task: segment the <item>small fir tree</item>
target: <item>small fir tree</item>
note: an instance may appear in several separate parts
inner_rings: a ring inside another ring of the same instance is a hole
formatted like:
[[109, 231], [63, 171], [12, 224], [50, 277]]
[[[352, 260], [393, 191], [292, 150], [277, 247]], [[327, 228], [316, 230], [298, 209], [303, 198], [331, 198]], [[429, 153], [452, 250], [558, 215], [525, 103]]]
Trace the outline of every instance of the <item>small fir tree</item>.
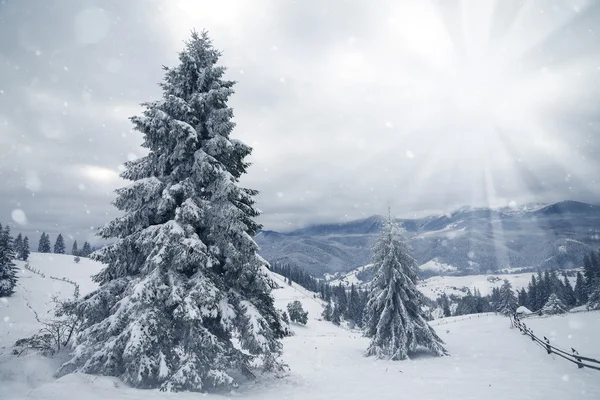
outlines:
[[29, 257], [30, 253], [29, 246], [29, 240], [27, 236], [25, 236], [23, 240], [23, 244], [21, 248], [21, 252], [19, 258], [24, 261], [27, 261]]
[[43, 253], [50, 253], [51, 251], [51, 245], [49, 235], [44, 232], [43, 232], [40, 238], [38, 248], [38, 252]]
[[296, 300], [295, 302], [290, 302], [287, 306], [289, 317], [291, 321], [304, 325], [308, 322], [308, 312], [304, 310], [300, 301]]
[[92, 252], [92, 250], [90, 245], [86, 240], [83, 245], [79, 255], [83, 257], [89, 257]]
[[54, 247], [54, 253], [57, 254], [65, 254], [65, 249], [66, 251], [64, 240], [62, 234], [59, 233], [55, 242]]
[[512, 289], [512, 285], [509, 281], [505, 279], [503, 284], [500, 288], [499, 293], [499, 303], [497, 309], [497, 311], [505, 315], [512, 315], [516, 310], [518, 306], [518, 302], [516, 297]]
[[543, 314], [549, 315], [562, 314], [567, 312], [567, 309], [565, 305], [555, 293], [551, 293], [548, 300], [541, 310]]
[[20, 259], [21, 259], [23, 244], [23, 238], [21, 233], [20, 232], [14, 240], [13, 244], [13, 248], [15, 256], [15, 258]]
[[75, 256], [79, 256], [79, 251], [77, 241], [76, 239], [73, 243], [71, 254]]
[[10, 229], [7, 225], [4, 230], [0, 224], [0, 297], [6, 297], [14, 293], [14, 288], [17, 282], [17, 269], [13, 262], [14, 256], [13, 241], [10, 235]]

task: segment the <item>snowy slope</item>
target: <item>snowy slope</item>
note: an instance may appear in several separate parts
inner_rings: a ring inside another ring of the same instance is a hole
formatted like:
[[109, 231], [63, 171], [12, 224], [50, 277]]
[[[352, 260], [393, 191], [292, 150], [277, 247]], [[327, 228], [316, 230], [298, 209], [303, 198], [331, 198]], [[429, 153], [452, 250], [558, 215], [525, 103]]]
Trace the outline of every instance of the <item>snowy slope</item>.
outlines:
[[[463, 297], [466, 293], [460, 289], [464, 288], [468, 288], [472, 291], [477, 288], [483, 296], [491, 294], [493, 287], [500, 287], [505, 279], [509, 281], [515, 291], [527, 286], [531, 280], [532, 273], [525, 273], [521, 274], [504, 274], [455, 276], [444, 276], [446, 277], [435, 276], [419, 282], [418, 287], [420, 291], [428, 297], [435, 300], [444, 292], [448, 295], [452, 294]], [[568, 278], [573, 286], [575, 283], [576, 277]]]
[[[309, 320], [306, 326], [293, 325], [295, 336], [284, 339], [284, 360], [291, 369], [284, 377], [260, 376], [257, 381], [243, 385], [236, 391], [219, 395], [207, 395], [200, 398], [225, 400], [230, 398], [275, 400], [284, 399], [392, 399], [407, 398], [459, 400], [478, 399], [600, 399], [600, 381], [597, 371], [579, 370], [569, 363], [555, 360], [510, 326], [508, 318], [492, 315], [472, 319], [452, 320], [435, 328], [446, 342], [452, 357], [429, 357], [426, 353], [405, 362], [380, 361], [363, 357], [369, 339], [320, 320], [322, 304], [313, 294], [296, 285], [287, 285], [281, 276], [273, 274], [273, 280], [282, 287], [274, 291], [277, 307], [283, 309], [290, 301], [299, 300], [309, 312]], [[50, 375], [59, 361], [35, 356], [15, 357], [0, 349], [0, 399], [86, 400], [129, 399], [159, 400], [172, 399], [185, 400], [198, 399], [198, 393], [167, 394], [152, 390], [139, 390], [127, 387], [115, 378], [73, 374], [56, 380]], [[71, 285], [63, 283], [46, 291], [42, 290], [45, 278], [26, 277], [25, 271], [15, 297], [1, 304], [0, 312], [15, 324], [22, 318], [30, 322], [29, 329], [35, 328], [26, 309], [18, 305], [26, 297], [19, 297], [26, 293], [29, 302], [44, 312], [47, 291], [67, 296], [72, 293]], [[535, 330], [557, 331], [557, 338], [574, 331], [571, 341], [592, 356], [600, 356], [600, 347], [593, 341], [597, 330], [598, 313], [581, 313], [576, 316], [580, 322], [571, 324], [563, 317], [545, 318]], [[34, 256], [31, 263], [44, 262], [48, 270], [59, 271], [84, 285], [89, 284], [84, 264], [76, 265], [68, 256], [55, 256], [50, 260]], [[98, 264], [86, 264], [91, 274], [98, 271]], [[3, 338], [0, 347], [12, 345]]]

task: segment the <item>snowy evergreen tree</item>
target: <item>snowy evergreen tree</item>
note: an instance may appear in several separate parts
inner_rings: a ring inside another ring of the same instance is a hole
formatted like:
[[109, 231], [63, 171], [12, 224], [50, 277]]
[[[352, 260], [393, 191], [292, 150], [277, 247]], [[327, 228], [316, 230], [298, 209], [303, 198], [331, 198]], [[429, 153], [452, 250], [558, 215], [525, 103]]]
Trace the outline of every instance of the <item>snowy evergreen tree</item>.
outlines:
[[25, 236], [23, 240], [23, 243], [21, 248], [21, 252], [19, 256], [20, 259], [24, 261], [27, 261], [30, 253], [29, 246], [29, 240], [27, 236]]
[[600, 256], [596, 252], [592, 252], [584, 258], [584, 275], [586, 284], [588, 287], [588, 292], [591, 296], [596, 286], [597, 280], [600, 280]]
[[564, 281], [562, 286], [563, 288], [563, 300], [565, 304], [568, 308], [574, 307], [577, 303], [577, 301], [574, 290], [570, 282], [566, 273], [563, 273], [563, 277]]
[[519, 291], [518, 292], [518, 305], [520, 306], [529, 307], [529, 303], [526, 289], [524, 288], [523, 288]]
[[43, 232], [40, 238], [38, 248], [38, 252], [43, 253], [50, 253], [51, 251], [51, 245], [49, 235], [44, 232]]
[[323, 311], [321, 315], [325, 321], [331, 321], [332, 319], [332, 309], [331, 302], [327, 302], [326, 306], [325, 306]]
[[497, 307], [497, 311], [501, 313], [506, 315], [510, 315], [514, 313], [518, 306], [518, 302], [516, 297], [512, 289], [512, 285], [509, 281], [505, 279], [503, 284], [500, 288], [499, 295], [499, 302]]
[[578, 270], [576, 277], [576, 282], [574, 290], [575, 296], [577, 300], [577, 305], [582, 305], [588, 303], [588, 293], [587, 286], [585, 282], [582, 274]]
[[441, 356], [447, 354], [442, 341], [426, 321], [422, 308], [422, 299], [416, 287], [417, 275], [415, 261], [409, 254], [409, 248], [402, 237], [402, 232], [390, 215], [383, 227], [381, 236], [373, 247], [373, 262], [375, 270], [375, 276], [371, 284], [370, 292], [365, 311], [365, 335], [372, 339], [365, 355], [394, 360], [404, 360], [419, 346], [425, 347], [437, 355]]
[[529, 305], [526, 307], [532, 310], [538, 310], [541, 308], [538, 303], [537, 301], [538, 297], [537, 290], [537, 283], [535, 275], [532, 275], [531, 281], [528, 286], [528, 292], [527, 290], [528, 296], [528, 301]]
[[442, 296], [442, 306], [443, 316], [445, 317], [449, 317], [451, 316], [451, 312], [450, 307], [448, 296], [444, 293]]
[[13, 244], [13, 248], [15, 256], [15, 258], [20, 259], [22, 254], [23, 248], [23, 238], [21, 233], [20, 232], [14, 240]]
[[593, 292], [589, 295], [589, 300], [588, 298], [587, 306], [588, 310], [600, 310], [600, 287], [596, 287]]
[[115, 240], [113, 244], [94, 253], [93, 258], [107, 265], [94, 279], [101, 287], [71, 305], [71, 312], [81, 318], [73, 358], [60, 369], [59, 376], [72, 371], [114, 376], [135, 387], [177, 391], [181, 390], [202, 391], [235, 385], [238, 371], [251, 378], [255, 365], [268, 370], [281, 366], [277, 360], [281, 347], [279, 340], [285, 333], [270, 290], [273, 284], [267, 276], [267, 262], [257, 254], [258, 248], [252, 237], [261, 227], [254, 220], [260, 213], [254, 206], [256, 191], [240, 187], [238, 181], [249, 165], [244, 159], [251, 151], [251, 147], [228, 137], [233, 129], [232, 110], [227, 105], [234, 82], [222, 79], [225, 69], [216, 65], [220, 55], [204, 32], [194, 34], [179, 57], [180, 63], [176, 68], [166, 68], [162, 99], [144, 104], [143, 116], [131, 118], [135, 128], [143, 134], [149, 155], [127, 163], [122, 178], [134, 181], [132, 185], [118, 190], [114, 205], [125, 213], [99, 230], [102, 238]]
[[279, 310], [281, 322], [282, 324], [282, 329], [284, 333], [284, 336], [293, 336], [294, 334], [293, 330], [291, 328], [290, 324], [290, 320], [287, 312], [283, 310]]
[[90, 245], [86, 240], [83, 245], [79, 255], [82, 257], [89, 257], [92, 252], [92, 250]]
[[291, 321], [305, 325], [308, 321], [308, 312], [304, 310], [300, 301], [296, 300], [294, 302], [290, 302], [287, 306], [288, 314]]
[[346, 318], [354, 323], [355, 325], [362, 326], [362, 316], [364, 307], [361, 303], [360, 297], [357, 289], [353, 283], [351, 286], [350, 293], [348, 297], [348, 301], [347, 314]]
[[77, 241], [76, 239], [73, 243], [71, 254], [75, 256], [79, 256], [79, 251]]
[[10, 235], [10, 229], [7, 225], [4, 230], [0, 224], [0, 297], [5, 297], [9, 296], [14, 292], [14, 288], [17, 282], [17, 269], [12, 260], [15, 258], [13, 246], [13, 241]]
[[554, 292], [549, 296], [548, 300], [541, 310], [543, 314], [547, 315], [562, 314], [567, 312], [567, 309], [565, 305]]
[[342, 313], [340, 308], [337, 303], [334, 303], [331, 310], [331, 322], [336, 325], [340, 325], [342, 317]]
[[62, 234], [59, 233], [55, 242], [54, 247], [54, 253], [57, 254], [65, 254], [66, 249], [65, 246], [64, 240]]

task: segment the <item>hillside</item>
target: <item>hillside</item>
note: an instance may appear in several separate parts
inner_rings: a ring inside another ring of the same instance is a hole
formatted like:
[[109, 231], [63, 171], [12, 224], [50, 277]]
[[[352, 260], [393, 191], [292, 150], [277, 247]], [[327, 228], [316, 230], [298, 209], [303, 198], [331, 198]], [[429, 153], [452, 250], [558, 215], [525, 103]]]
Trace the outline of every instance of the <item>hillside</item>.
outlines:
[[[418, 219], [400, 219], [396, 220], [405, 228], [417, 262], [431, 268], [421, 268], [425, 276], [444, 274], [475, 274], [509, 269], [536, 268], [547, 269], [580, 267], [585, 254], [600, 247], [600, 206], [572, 201], [565, 201], [547, 206], [537, 204], [516, 208], [489, 209], [464, 207], [444, 215], [434, 215]], [[263, 231], [256, 236], [262, 255], [270, 261], [288, 262], [300, 266], [315, 276], [347, 272], [370, 262], [370, 248], [376, 239], [381, 225], [381, 217], [373, 216], [365, 219], [337, 224], [317, 225], [286, 233]]]
[[[505, 279], [509, 281], [515, 291], [528, 286], [531, 280], [533, 273], [529, 272], [515, 274], [487, 274], [452, 276], [433, 276], [429, 278], [423, 279], [418, 282], [418, 288], [424, 295], [433, 300], [437, 299], [443, 292], [449, 295], [455, 295], [459, 297], [466, 295], [466, 289], [472, 290], [476, 289], [484, 296], [491, 294], [493, 287], [499, 288]], [[349, 272], [338, 276], [333, 277], [328, 281], [332, 285], [336, 285], [341, 284], [345, 286], [349, 286], [353, 284], [360, 287], [364, 287], [370, 280], [373, 274], [371, 270], [372, 264], [368, 264]], [[574, 286], [577, 278], [573, 276], [568, 278], [572, 286]]]
[[[284, 308], [289, 301], [300, 300], [310, 313], [307, 326], [294, 325], [295, 336], [284, 339], [284, 358], [290, 369], [283, 377], [259, 376], [258, 381], [245, 383], [236, 391], [219, 395], [206, 395], [201, 398], [223, 400], [227, 398], [276, 400], [283, 399], [365, 399], [376, 395], [377, 399], [397, 399], [399, 395], [429, 399], [478, 399], [487, 398], [534, 399], [595, 399], [600, 397], [600, 383], [596, 371], [576, 369], [573, 365], [551, 357], [516, 330], [510, 329], [508, 318], [493, 315], [470, 319], [450, 319], [435, 329], [446, 342], [451, 357], [430, 357], [424, 353], [406, 362], [377, 361], [362, 356], [369, 342], [359, 334], [320, 320], [321, 302], [300, 286], [284, 284], [282, 276], [271, 274], [273, 280], [282, 287], [274, 291], [277, 308]], [[94, 289], [89, 276], [99, 270], [100, 264], [87, 260], [75, 265], [70, 256], [44, 255], [33, 253], [30, 258], [32, 267], [44, 271], [46, 278], [22, 270], [17, 292], [10, 298], [0, 303], [0, 309], [5, 322], [11, 329], [8, 334], [3, 329], [0, 338], [0, 377], [3, 399], [86, 400], [103, 399], [189, 400], [199, 398], [195, 393], [166, 394], [155, 390], [139, 390], [125, 386], [118, 379], [80, 374], [68, 375], [57, 380], [52, 377], [52, 373], [61, 360], [32, 355], [17, 357], [10, 354], [13, 338], [36, 330], [35, 314], [44, 315], [48, 309], [47, 299], [54, 294], [64, 297], [72, 295], [72, 285], [56, 281], [56, 287], [48, 276], [64, 276], [79, 283], [83, 291]], [[595, 340], [600, 313], [593, 312], [564, 317], [554, 317], [536, 321], [535, 331], [550, 334], [559, 345], [579, 347], [592, 356], [600, 356]]]

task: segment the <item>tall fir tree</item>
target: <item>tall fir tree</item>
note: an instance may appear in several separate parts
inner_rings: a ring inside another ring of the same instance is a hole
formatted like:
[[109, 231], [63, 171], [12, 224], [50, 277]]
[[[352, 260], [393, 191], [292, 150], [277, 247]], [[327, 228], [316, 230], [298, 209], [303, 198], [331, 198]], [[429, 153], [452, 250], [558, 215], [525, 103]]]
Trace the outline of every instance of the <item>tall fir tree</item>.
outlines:
[[20, 259], [27, 262], [30, 254], [29, 245], [29, 240], [27, 236], [25, 236], [23, 240], [23, 242], [20, 255], [19, 256]]
[[442, 296], [442, 306], [443, 316], [445, 317], [449, 317], [451, 316], [451, 312], [449, 302], [448, 296], [444, 293]]
[[80, 252], [80, 256], [85, 257], [89, 257], [92, 252], [92, 250], [90, 244], [86, 241], [85, 241]]
[[529, 308], [529, 304], [527, 292], [525, 288], [523, 288], [519, 291], [518, 292], [518, 304], [519, 306], [523, 306]]
[[363, 306], [361, 303], [359, 294], [354, 284], [351, 285], [350, 293], [348, 297], [348, 302], [347, 315], [350, 320], [360, 327], [362, 324], [362, 320]]
[[575, 294], [574, 289], [571, 284], [566, 273], [563, 273], [563, 300], [566, 306], [569, 308], [576, 306], [577, 302], [577, 300]]
[[510, 315], [516, 311], [518, 302], [517, 298], [513, 292], [511, 283], [505, 279], [503, 284], [500, 288], [499, 295], [500, 296], [497, 311], [501, 313], [506, 315]]
[[56, 239], [54, 246], [54, 253], [57, 254], [65, 254], [66, 249], [65, 246], [64, 240], [62, 234], [59, 233]]
[[538, 286], [535, 275], [532, 275], [531, 281], [528, 286], [528, 295], [529, 307], [531, 311], [536, 311], [540, 309], [541, 308], [538, 302]]
[[79, 255], [79, 251], [78, 247], [77, 240], [74, 240], [72, 247], [71, 253], [72, 255], [77, 256]]
[[43, 232], [40, 238], [38, 248], [38, 252], [43, 253], [50, 253], [51, 251], [51, 245], [49, 235], [44, 232]]
[[365, 335], [372, 339], [365, 355], [394, 360], [402, 360], [408, 358], [410, 353], [420, 346], [427, 348], [433, 353], [440, 356], [447, 354], [442, 341], [426, 321], [422, 306], [422, 299], [416, 287], [417, 273], [415, 261], [409, 254], [410, 249], [403, 239], [401, 230], [390, 215], [383, 227], [381, 235], [373, 248], [373, 262], [376, 273], [371, 285], [369, 297], [365, 312]]
[[134, 181], [132, 185], [118, 190], [114, 205], [125, 214], [107, 224], [100, 231], [102, 238], [115, 240], [113, 244], [94, 253], [94, 258], [107, 265], [94, 279], [100, 284], [98, 289], [73, 304], [71, 309], [82, 321], [76, 336], [76, 347], [71, 360], [62, 366], [59, 375], [73, 371], [115, 376], [136, 387], [176, 391], [180, 390], [203, 391], [235, 385], [237, 372], [250, 376], [257, 365], [269, 370], [281, 365], [276, 359], [282, 348], [279, 340], [285, 333], [271, 293], [272, 283], [267, 274], [267, 262], [257, 254], [258, 247], [251, 237], [261, 228], [254, 220], [260, 213], [254, 206], [255, 190], [241, 188], [238, 183], [249, 165], [244, 159], [251, 153], [251, 147], [228, 137], [234, 127], [232, 109], [227, 106], [234, 82], [223, 79], [225, 69], [217, 64], [221, 52], [214, 49], [206, 33], [194, 33], [179, 56], [180, 64], [174, 68], [166, 68], [162, 99], [144, 104], [143, 116], [131, 118], [136, 130], [143, 134], [149, 155], [127, 163], [122, 178]]
[[22, 250], [23, 246], [23, 238], [21, 233], [19, 233], [13, 242], [13, 248], [15, 256], [15, 258], [20, 259], [21, 259]]
[[6, 297], [14, 293], [14, 288], [17, 282], [17, 270], [12, 260], [15, 258], [13, 245], [13, 241], [10, 235], [10, 229], [7, 225], [4, 230], [0, 224], [0, 297]]
[[587, 303], [588, 299], [588, 289], [583, 276], [578, 270], [576, 277], [576, 282], [574, 290], [575, 296], [577, 300], [577, 305], [583, 305]]

